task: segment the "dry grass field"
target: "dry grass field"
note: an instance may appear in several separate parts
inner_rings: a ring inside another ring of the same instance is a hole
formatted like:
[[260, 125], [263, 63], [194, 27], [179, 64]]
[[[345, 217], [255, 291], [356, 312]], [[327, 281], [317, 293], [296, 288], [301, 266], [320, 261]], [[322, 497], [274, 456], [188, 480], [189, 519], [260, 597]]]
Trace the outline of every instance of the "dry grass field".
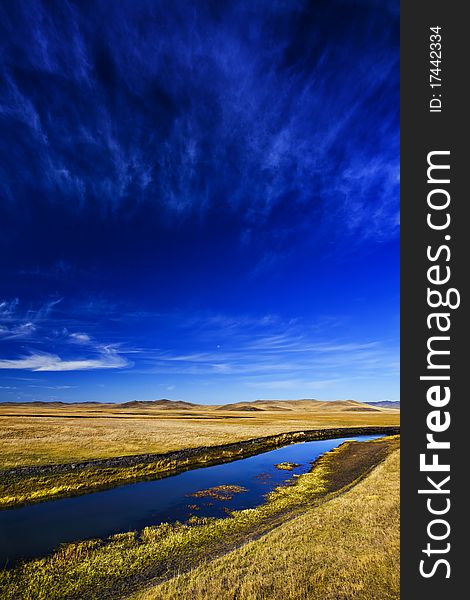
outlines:
[[396, 600], [400, 597], [399, 584], [399, 451], [395, 451], [364, 480], [344, 494], [280, 526], [266, 535], [206, 564], [133, 596], [132, 600], [216, 600], [371, 600]]
[[0, 469], [29, 465], [72, 462], [81, 460], [147, 453], [159, 453], [194, 447], [216, 445], [293, 431], [308, 429], [336, 427], [399, 425], [399, 411], [372, 407], [353, 401], [329, 402], [303, 400], [297, 401], [266, 401], [224, 406], [209, 406], [169, 402], [114, 404], [0, 404]]
[[67, 598], [132, 598], [136, 600], [234, 600], [394, 600], [398, 598], [399, 493], [398, 470], [398, 436], [360, 443], [348, 442], [317, 460], [311, 472], [296, 478], [295, 484], [278, 488], [268, 495], [266, 502], [254, 509], [233, 512], [226, 519], [200, 519], [193, 523], [147, 527], [143, 531], [118, 534], [106, 540], [93, 540], [68, 545], [50, 557], [25, 563], [12, 570], [0, 572], [0, 599], [5, 600], [57, 600]]
[[[135, 532], [120, 533], [105, 540], [89, 540], [67, 545], [48, 557], [23, 563], [12, 569], [0, 571], [0, 599], [11, 600], [113, 599], [156, 600], [305, 600], [394, 600], [398, 598], [398, 435], [369, 442], [348, 442], [317, 460], [311, 472], [295, 478], [295, 484], [274, 489], [263, 504], [253, 509], [232, 512], [226, 519], [194, 519], [190, 522], [159, 525]], [[75, 462], [152, 453], [162, 453], [202, 447], [202, 463], [223, 450], [213, 447], [263, 437], [258, 443], [266, 444], [266, 436], [326, 428], [399, 426], [399, 410], [372, 407], [353, 401], [328, 402], [306, 400], [298, 401], [266, 401], [223, 406], [203, 406], [165, 401], [119, 405], [105, 404], [0, 404], [0, 504], [5, 507], [99, 489], [103, 485], [114, 485], [157, 475], [170, 459], [141, 464], [117, 461], [118, 466], [70, 465]], [[288, 443], [301, 433], [282, 436]]]

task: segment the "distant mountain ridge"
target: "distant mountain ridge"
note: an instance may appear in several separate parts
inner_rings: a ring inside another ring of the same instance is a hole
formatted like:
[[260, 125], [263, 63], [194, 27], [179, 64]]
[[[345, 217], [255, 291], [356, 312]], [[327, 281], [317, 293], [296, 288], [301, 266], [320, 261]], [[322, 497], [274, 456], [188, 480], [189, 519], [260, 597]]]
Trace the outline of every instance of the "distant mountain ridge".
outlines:
[[395, 401], [361, 402], [354, 400], [334, 400], [326, 401], [314, 399], [280, 400], [259, 400], [213, 405], [207, 405], [178, 400], [164, 399], [151, 400], [134, 400], [122, 403], [107, 403], [91, 402], [69, 403], [57, 401], [48, 402], [42, 401], [36, 401], [24, 403], [8, 402], [2, 402], [0, 405], [16, 405], [21, 404], [29, 406], [44, 406], [67, 407], [81, 405], [97, 406], [104, 405], [117, 409], [140, 409], [175, 410], [202, 409], [207, 410], [235, 412], [263, 412], [268, 411], [291, 412], [378, 412], [389, 409], [400, 409], [400, 403]]
[[387, 408], [396, 409], [400, 409], [400, 401], [378, 401], [376, 402], [368, 402], [364, 403], [375, 407]]

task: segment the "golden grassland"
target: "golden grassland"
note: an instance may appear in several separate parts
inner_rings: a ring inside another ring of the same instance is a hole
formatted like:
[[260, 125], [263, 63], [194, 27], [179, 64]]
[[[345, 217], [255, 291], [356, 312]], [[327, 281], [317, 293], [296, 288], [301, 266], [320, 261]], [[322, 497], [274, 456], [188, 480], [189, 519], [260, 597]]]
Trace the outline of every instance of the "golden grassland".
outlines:
[[209, 446], [156, 455], [138, 455], [102, 460], [97, 463], [82, 463], [55, 465], [45, 467], [35, 466], [1, 472], [0, 483], [0, 508], [10, 508], [24, 504], [86, 493], [119, 485], [149, 479], [156, 479], [181, 472], [186, 469], [217, 464], [253, 455], [292, 443], [317, 439], [374, 433], [378, 433], [378, 428], [365, 428], [331, 428], [300, 432], [291, 432], [218, 446]]
[[[271, 402], [249, 403], [225, 407], [192, 405], [187, 408], [174, 408], [179, 404], [168, 401], [170, 407], [160, 408], [159, 404], [145, 403], [130, 406], [98, 404], [81, 404], [0, 405], [0, 508], [9, 508], [23, 504], [88, 492], [134, 481], [163, 476], [179, 468], [208, 464], [227, 457], [227, 451], [217, 453], [220, 445], [312, 429], [330, 429], [334, 427], [398, 425], [399, 412], [394, 410], [374, 409], [353, 401], [325, 402], [304, 400]], [[101, 465], [91, 464], [86, 468], [47, 473], [35, 471], [11, 473], [11, 469], [56, 464], [73, 464], [80, 460], [105, 459], [149, 453], [163, 453], [200, 447], [213, 448], [197, 457], [179, 457], [177, 461], [167, 457], [137, 464]], [[233, 458], [240, 449], [230, 452]]]
[[[49, 600], [69, 598], [122, 598], [139, 588], [150, 578], [154, 583], [167, 582], [147, 592], [149, 598], [200, 598], [206, 600], [235, 598], [233, 590], [240, 589], [240, 600], [271, 598], [336, 598], [396, 598], [397, 574], [396, 557], [398, 530], [397, 514], [398, 486], [394, 462], [386, 458], [398, 448], [399, 438], [395, 436], [369, 442], [348, 442], [317, 460], [312, 471], [295, 479], [293, 484], [278, 488], [269, 495], [266, 503], [254, 509], [235, 511], [226, 519], [194, 519], [191, 524], [165, 524], [114, 536], [106, 540], [93, 540], [68, 545], [50, 557], [25, 563], [12, 570], [0, 572], [0, 599]], [[199, 586], [197, 568], [210, 557], [215, 560], [202, 568], [216, 580], [201, 577], [203, 588]], [[323, 589], [327, 595], [301, 595], [309, 589]], [[250, 551], [259, 554], [259, 561], [250, 567]], [[265, 534], [261, 539], [234, 552], [229, 551]], [[280, 596], [292, 584], [294, 596]], [[289, 553], [297, 556], [298, 565], [290, 564]], [[334, 585], [333, 571], [345, 568], [338, 576]], [[357, 484], [380, 463], [379, 467], [361, 483]], [[333, 589], [342, 591], [340, 595], [331, 595]], [[215, 558], [228, 552], [226, 558]], [[176, 576], [188, 570], [187, 576]], [[370, 595], [359, 595], [369, 589]], [[362, 575], [353, 570], [362, 569]], [[298, 576], [298, 582], [289, 580]]]
[[399, 586], [399, 452], [395, 451], [364, 480], [344, 494], [280, 526], [263, 537], [208, 563], [152, 588], [134, 595], [131, 600], [234, 600], [395, 600], [400, 597]]
[[263, 409], [252, 412], [245, 410], [224, 410], [219, 407], [201, 406], [192, 406], [188, 409], [162, 409], [145, 406], [132, 408], [106, 404], [44, 405], [0, 405], [0, 469], [4, 469], [23, 466], [62, 463], [145, 453], [162, 453], [186, 448], [217, 445], [287, 432], [308, 429], [353, 426], [399, 425], [399, 410], [371, 409], [357, 403], [319, 403], [309, 408], [308, 401], [293, 408], [279, 410], [279, 402], [263, 405]]

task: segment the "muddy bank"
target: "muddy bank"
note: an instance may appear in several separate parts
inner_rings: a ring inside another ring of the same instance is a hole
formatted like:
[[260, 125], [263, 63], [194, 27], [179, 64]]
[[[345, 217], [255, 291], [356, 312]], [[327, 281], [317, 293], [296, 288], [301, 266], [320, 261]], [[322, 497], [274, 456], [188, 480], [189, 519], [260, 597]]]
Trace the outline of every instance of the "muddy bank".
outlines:
[[143, 465], [154, 465], [158, 472], [172, 471], [198, 466], [205, 466], [216, 463], [221, 463], [239, 458], [244, 458], [271, 449], [293, 443], [359, 435], [370, 435], [379, 434], [390, 435], [399, 434], [400, 428], [396, 426], [385, 426], [377, 427], [354, 427], [319, 429], [291, 432], [241, 441], [222, 445], [198, 447], [157, 454], [140, 454], [70, 463], [20, 467], [0, 471], [0, 478], [39, 476], [70, 473], [76, 473], [90, 469], [108, 469], [131, 468]]

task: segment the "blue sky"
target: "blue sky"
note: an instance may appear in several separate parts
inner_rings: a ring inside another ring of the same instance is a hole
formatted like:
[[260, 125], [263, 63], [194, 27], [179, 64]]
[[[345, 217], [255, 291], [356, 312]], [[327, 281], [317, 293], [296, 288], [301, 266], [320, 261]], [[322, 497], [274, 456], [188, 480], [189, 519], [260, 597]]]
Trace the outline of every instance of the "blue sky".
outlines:
[[399, 393], [399, 35], [398, 2], [361, 1], [177, 2], [5, 2], [0, 8], [2, 50], [0, 62], [0, 175], [2, 215], [0, 230], [0, 401], [120, 401], [168, 398], [210, 403], [269, 398], [396, 400]]

